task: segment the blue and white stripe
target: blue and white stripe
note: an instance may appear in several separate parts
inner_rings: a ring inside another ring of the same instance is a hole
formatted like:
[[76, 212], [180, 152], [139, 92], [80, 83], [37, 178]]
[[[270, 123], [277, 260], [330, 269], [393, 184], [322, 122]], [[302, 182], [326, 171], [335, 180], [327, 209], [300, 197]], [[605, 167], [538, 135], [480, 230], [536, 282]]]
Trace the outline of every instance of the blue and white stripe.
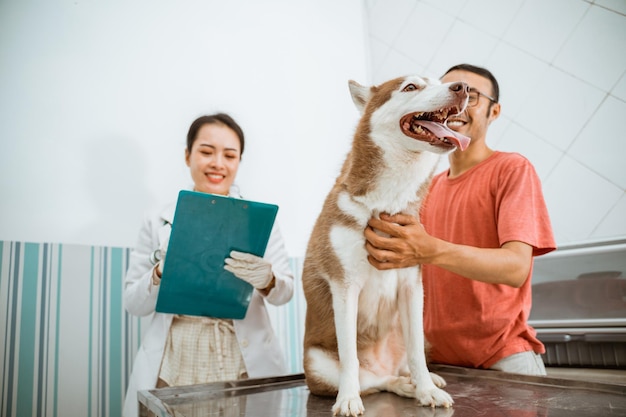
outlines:
[[[36, 416], [65, 417], [120, 417], [124, 397], [133, 361], [149, 318], [138, 318], [125, 313], [122, 300], [123, 281], [130, 253], [130, 248], [61, 244], [0, 241], [0, 382], [0, 417], [31, 417]], [[294, 299], [286, 305], [277, 307], [268, 306], [269, 314], [286, 356], [289, 373], [302, 373], [302, 345], [306, 304], [302, 292], [300, 276], [302, 268], [302, 258], [291, 258], [290, 263], [295, 275]]]
[[2, 374], [0, 415], [9, 417], [36, 416], [84, 416], [95, 417], [120, 415], [125, 387], [141, 335], [141, 320], [125, 313], [122, 303], [123, 277], [128, 264], [129, 248], [97, 247], [43, 243], [0, 242], [0, 370]]

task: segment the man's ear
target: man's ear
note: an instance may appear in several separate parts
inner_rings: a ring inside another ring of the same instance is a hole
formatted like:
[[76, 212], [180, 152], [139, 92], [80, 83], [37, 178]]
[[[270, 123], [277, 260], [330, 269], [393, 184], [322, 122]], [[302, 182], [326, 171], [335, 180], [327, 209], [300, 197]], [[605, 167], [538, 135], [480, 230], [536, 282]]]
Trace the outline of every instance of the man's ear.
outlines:
[[489, 124], [490, 123], [496, 120], [499, 116], [501, 112], [501, 107], [500, 103], [493, 103], [490, 107], [488, 116], [489, 120]]

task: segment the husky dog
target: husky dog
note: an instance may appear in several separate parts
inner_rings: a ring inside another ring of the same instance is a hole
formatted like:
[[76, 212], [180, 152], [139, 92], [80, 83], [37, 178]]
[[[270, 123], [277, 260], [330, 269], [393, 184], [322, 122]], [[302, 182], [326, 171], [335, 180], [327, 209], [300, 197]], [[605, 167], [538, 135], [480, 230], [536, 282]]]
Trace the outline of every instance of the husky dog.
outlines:
[[446, 383], [440, 376], [429, 372], [426, 359], [426, 343], [423, 330], [423, 291], [420, 267], [379, 271], [368, 263], [364, 233], [368, 220], [382, 213], [396, 214], [402, 212], [417, 215], [441, 156], [457, 148], [466, 149], [470, 140], [446, 127], [447, 117], [463, 112], [467, 103], [469, 87], [462, 82], [442, 84], [437, 80], [416, 76], [407, 76], [388, 81], [377, 86], [367, 87], [350, 80], [349, 87], [354, 102], [361, 114], [352, 145], [338, 177], [326, 200], [310, 237], [304, 263], [302, 280], [307, 306], [304, 341], [304, 370], [307, 384], [312, 394], [337, 397], [332, 410], [335, 415], [356, 416], [364, 412], [361, 395], [387, 390], [405, 397], [416, 398], [420, 405], [450, 407], [454, 401], [442, 388]]

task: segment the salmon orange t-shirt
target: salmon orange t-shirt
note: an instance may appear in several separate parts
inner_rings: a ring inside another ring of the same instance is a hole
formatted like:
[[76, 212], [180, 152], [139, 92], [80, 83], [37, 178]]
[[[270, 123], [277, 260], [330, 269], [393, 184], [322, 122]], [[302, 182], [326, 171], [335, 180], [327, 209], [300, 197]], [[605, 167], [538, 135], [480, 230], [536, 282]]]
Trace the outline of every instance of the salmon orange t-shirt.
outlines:
[[[456, 178], [448, 179], [447, 171], [435, 176], [421, 212], [421, 220], [426, 231], [433, 236], [454, 243], [485, 248], [497, 248], [510, 241], [520, 241], [533, 246], [533, 256], [544, 254], [556, 248], [550, 222], [539, 179], [531, 163], [520, 154], [496, 152], [486, 160]], [[527, 324], [531, 306], [531, 283], [532, 267], [528, 278], [520, 288], [497, 284], [489, 284], [469, 279], [432, 265], [423, 265], [423, 276], [425, 295], [424, 323], [426, 338], [431, 344], [430, 358], [433, 362], [487, 369], [504, 357], [520, 352], [532, 350], [538, 353], [545, 353], [544, 345], [537, 339], [535, 330]]]

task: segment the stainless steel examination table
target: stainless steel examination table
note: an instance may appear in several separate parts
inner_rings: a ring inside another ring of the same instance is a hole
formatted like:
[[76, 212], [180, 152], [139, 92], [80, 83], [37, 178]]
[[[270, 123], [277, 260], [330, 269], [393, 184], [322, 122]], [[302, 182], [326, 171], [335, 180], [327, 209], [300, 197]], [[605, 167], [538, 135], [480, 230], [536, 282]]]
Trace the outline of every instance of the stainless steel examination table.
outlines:
[[[524, 376], [492, 371], [433, 365], [431, 369], [445, 378], [448, 384], [446, 389], [456, 402], [452, 408], [432, 408], [418, 406], [414, 399], [403, 398], [389, 393], [380, 393], [364, 396], [365, 417], [464, 417], [475, 416], [498, 417], [547, 417], [626, 416], [626, 383], [604, 383], [547, 377]], [[315, 396], [309, 393], [302, 374], [280, 377], [157, 389], [138, 392], [140, 417], [205, 417], [212, 416], [235, 417], [278, 417], [286, 416], [327, 417], [332, 416], [331, 408], [335, 398]]]

